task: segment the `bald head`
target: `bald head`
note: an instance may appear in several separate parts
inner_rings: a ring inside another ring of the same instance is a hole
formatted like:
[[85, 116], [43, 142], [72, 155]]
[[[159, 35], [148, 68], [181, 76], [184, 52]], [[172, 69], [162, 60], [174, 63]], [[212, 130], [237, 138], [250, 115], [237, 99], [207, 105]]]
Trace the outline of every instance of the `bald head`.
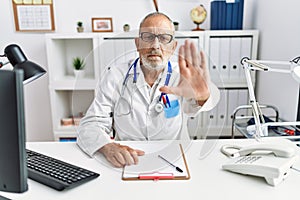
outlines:
[[166, 29], [170, 29], [171, 32], [174, 32], [175, 30], [172, 20], [166, 15], [162, 13], [158, 12], [154, 12], [149, 14], [141, 21], [140, 26], [140, 33], [142, 29], [146, 27], [158, 27], [162, 25], [160, 24], [166, 24], [164, 25]]

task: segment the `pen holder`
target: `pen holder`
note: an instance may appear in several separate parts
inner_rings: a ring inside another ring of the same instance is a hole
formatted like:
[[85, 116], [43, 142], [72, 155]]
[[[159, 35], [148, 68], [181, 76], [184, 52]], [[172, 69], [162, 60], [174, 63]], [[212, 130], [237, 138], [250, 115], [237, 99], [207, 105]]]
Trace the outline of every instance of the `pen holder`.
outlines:
[[180, 105], [178, 100], [174, 100], [170, 102], [170, 107], [164, 108], [165, 117], [167, 118], [171, 118], [177, 116], [179, 112], [180, 106]]

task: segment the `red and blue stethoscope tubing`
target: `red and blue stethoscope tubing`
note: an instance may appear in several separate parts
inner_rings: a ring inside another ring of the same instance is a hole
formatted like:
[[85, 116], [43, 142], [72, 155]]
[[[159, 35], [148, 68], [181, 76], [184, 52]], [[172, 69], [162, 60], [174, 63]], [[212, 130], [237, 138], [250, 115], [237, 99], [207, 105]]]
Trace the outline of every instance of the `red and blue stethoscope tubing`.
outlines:
[[[136, 83], [137, 81], [137, 73], [136, 69], [139, 58], [137, 58], [129, 68], [126, 74], [125, 78], [123, 82], [123, 87], [124, 87], [129, 77], [129, 74], [132, 68], [133, 68], [134, 73], [133, 76], [133, 83]], [[159, 98], [159, 102], [163, 101], [163, 103], [165, 106], [166, 107], [171, 106], [170, 103], [168, 96], [166, 93], [161, 93], [160, 97]], [[164, 86], [168, 86], [172, 73], [172, 67], [170, 61], [168, 61], [168, 69], [165, 81]]]

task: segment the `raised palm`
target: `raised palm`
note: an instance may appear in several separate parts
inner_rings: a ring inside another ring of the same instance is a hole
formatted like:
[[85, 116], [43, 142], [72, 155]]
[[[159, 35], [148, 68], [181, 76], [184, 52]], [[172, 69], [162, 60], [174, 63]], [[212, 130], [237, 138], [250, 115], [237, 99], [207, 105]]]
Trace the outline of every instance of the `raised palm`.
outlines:
[[205, 56], [203, 51], [198, 52], [196, 47], [194, 43], [193, 43], [188, 40], [186, 40], [184, 44], [179, 49], [178, 62], [180, 70], [180, 79], [179, 84], [175, 87], [171, 87], [165, 86], [159, 89], [160, 91], [168, 94], [172, 94], [183, 97], [189, 99], [193, 98], [194, 99], [201, 102], [201, 101], [205, 102], [209, 98], [210, 94], [208, 83], [209, 82], [209, 78], [206, 63]]

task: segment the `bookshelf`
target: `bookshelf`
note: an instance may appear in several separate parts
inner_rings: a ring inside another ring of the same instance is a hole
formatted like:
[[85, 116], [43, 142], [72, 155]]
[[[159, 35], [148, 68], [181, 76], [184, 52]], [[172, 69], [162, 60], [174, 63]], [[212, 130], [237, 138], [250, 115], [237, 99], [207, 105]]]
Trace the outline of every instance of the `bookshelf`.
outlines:
[[[49, 86], [53, 131], [55, 140], [59, 141], [63, 139], [72, 139], [76, 138], [76, 125], [62, 125], [62, 119], [74, 117], [76, 119], [84, 114], [93, 100], [96, 84], [101, 75], [107, 66], [116, 64], [120, 62], [128, 62], [138, 56], [135, 47], [134, 38], [138, 34], [135, 32], [113, 33], [100, 33], [46, 34], [46, 43], [49, 74]], [[248, 92], [246, 82], [241, 64], [239, 62], [242, 57], [246, 56], [252, 59], [256, 59], [258, 42], [258, 31], [254, 30], [233, 30], [227, 31], [217, 30], [215, 31], [177, 31], [175, 37], [178, 42], [178, 47], [183, 43], [185, 39], [189, 39], [196, 43], [199, 49], [203, 49], [207, 57], [207, 65], [209, 69], [212, 81], [217, 85], [221, 92], [221, 100], [218, 106], [210, 112], [201, 113], [198, 117], [188, 119], [188, 128], [191, 138], [224, 137], [231, 137], [231, 116], [233, 109], [240, 105], [248, 104]], [[86, 63], [85, 74], [84, 78], [79, 79], [74, 76], [72, 68], [72, 58], [78, 56], [85, 58]], [[177, 61], [178, 48], [171, 59], [171, 61]], [[252, 76], [255, 84], [255, 75], [253, 72]]]

